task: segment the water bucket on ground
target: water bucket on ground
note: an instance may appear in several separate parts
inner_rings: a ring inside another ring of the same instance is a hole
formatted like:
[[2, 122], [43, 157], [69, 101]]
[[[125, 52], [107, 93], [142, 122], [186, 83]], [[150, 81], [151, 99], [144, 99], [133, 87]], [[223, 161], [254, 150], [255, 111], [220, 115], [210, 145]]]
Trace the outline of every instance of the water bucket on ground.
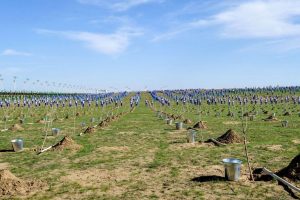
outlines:
[[173, 124], [173, 120], [171, 119], [167, 119], [167, 123], [168, 125], [172, 125]]
[[181, 122], [176, 122], [175, 125], [176, 123], [176, 128], [177, 130], [181, 130], [183, 127], [183, 123]]
[[238, 181], [240, 179], [241, 167], [242, 161], [238, 160], [240, 159], [230, 158], [226, 158], [228, 159], [224, 159], [223, 161], [225, 169], [225, 178], [230, 181]]
[[52, 135], [55, 136], [59, 135], [60, 133], [60, 129], [56, 128], [52, 128]]
[[288, 125], [288, 121], [282, 121], [282, 127], [287, 127]]
[[23, 139], [13, 139], [15, 140], [11, 140], [11, 142], [13, 149], [15, 152], [19, 152], [23, 150], [24, 144]]
[[190, 143], [195, 143], [196, 139], [196, 132], [197, 134], [196, 130], [190, 129], [187, 134], [187, 142]]

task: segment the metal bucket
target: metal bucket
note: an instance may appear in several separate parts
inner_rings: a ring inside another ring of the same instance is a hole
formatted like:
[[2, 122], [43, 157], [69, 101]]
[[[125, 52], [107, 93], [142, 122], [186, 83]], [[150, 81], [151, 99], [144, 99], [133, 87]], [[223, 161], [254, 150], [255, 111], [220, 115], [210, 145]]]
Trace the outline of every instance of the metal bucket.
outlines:
[[183, 127], [183, 123], [181, 122], [176, 122], [175, 125], [176, 123], [176, 128], [177, 130], [181, 130]]
[[13, 148], [15, 152], [18, 152], [23, 151], [24, 144], [23, 139], [13, 139], [15, 140], [11, 140], [11, 143]]
[[282, 121], [282, 127], [288, 127], [288, 121]]
[[56, 128], [52, 128], [52, 135], [55, 136], [59, 135], [60, 133], [60, 129]]
[[225, 178], [230, 181], [238, 181], [240, 179], [241, 167], [242, 161], [239, 160], [234, 158], [226, 158], [228, 159], [224, 159], [223, 161], [225, 169]]
[[167, 123], [168, 125], [172, 125], [173, 124], [173, 120], [171, 119], [167, 119]]
[[196, 134], [197, 132], [196, 131], [191, 129], [191, 130], [188, 131], [187, 136], [187, 142], [190, 143], [195, 143], [196, 139]]
[[81, 127], [85, 127], [86, 125], [86, 123], [85, 122], [81, 122], [80, 126], [81, 124]]

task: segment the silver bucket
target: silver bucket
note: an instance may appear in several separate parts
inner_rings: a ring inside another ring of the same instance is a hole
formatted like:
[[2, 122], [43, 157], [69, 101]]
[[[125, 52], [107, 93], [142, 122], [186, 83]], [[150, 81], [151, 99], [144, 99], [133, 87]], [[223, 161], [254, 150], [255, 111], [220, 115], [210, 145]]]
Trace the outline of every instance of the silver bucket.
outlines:
[[58, 136], [60, 133], [60, 129], [56, 128], [52, 128], [52, 135], [54, 136]]
[[86, 126], [86, 123], [85, 122], [81, 122], [81, 124], [80, 124], [82, 128]]
[[191, 129], [191, 130], [188, 131], [187, 136], [187, 142], [190, 143], [195, 143], [196, 139], [196, 131]]
[[282, 127], [288, 127], [288, 121], [282, 121]]
[[11, 140], [11, 143], [13, 148], [15, 152], [18, 152], [23, 151], [24, 143], [22, 139], [13, 139], [15, 140]]
[[175, 125], [176, 123], [176, 128], [177, 130], [181, 130], [183, 127], [183, 123], [181, 122], [176, 122]]
[[173, 124], [173, 120], [171, 119], [167, 119], [167, 123], [168, 125], [172, 125]]
[[242, 161], [239, 160], [234, 158], [226, 158], [228, 159], [224, 159], [223, 161], [225, 169], [225, 178], [230, 181], [238, 181], [240, 178], [241, 171], [241, 167]]

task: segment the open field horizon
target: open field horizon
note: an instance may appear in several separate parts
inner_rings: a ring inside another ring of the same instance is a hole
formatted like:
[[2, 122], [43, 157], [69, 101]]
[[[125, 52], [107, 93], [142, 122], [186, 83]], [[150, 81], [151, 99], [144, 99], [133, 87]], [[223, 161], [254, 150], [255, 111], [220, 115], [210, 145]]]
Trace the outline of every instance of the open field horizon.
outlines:
[[134, 200], [147, 199], [167, 200], [218, 199], [281, 200], [300, 199], [300, 0], [292, 0], [85, 0], [0, 0], [0, 199], [9, 200], [63, 200], [67, 199]]

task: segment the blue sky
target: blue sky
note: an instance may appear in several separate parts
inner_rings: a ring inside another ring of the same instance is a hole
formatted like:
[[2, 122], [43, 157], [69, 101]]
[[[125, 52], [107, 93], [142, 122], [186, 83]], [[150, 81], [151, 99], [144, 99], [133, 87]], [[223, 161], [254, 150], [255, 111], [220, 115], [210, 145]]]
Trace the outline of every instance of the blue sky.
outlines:
[[216, 0], [66, 0], [2, 0], [0, 4], [0, 71], [1, 77], [0, 87], [13, 88], [13, 76], [17, 76], [16, 85], [18, 89], [27, 88], [44, 89], [47, 81], [50, 88], [62, 89], [57, 87], [58, 83], [62, 83], [74, 88], [95, 88], [113, 90], [124, 90], [129, 88], [135, 90], [170, 88], [217, 88], [262, 86], [277, 85], [300, 85], [299, 73], [300, 75], [300, 0], [228, 0], [224, 1]]

